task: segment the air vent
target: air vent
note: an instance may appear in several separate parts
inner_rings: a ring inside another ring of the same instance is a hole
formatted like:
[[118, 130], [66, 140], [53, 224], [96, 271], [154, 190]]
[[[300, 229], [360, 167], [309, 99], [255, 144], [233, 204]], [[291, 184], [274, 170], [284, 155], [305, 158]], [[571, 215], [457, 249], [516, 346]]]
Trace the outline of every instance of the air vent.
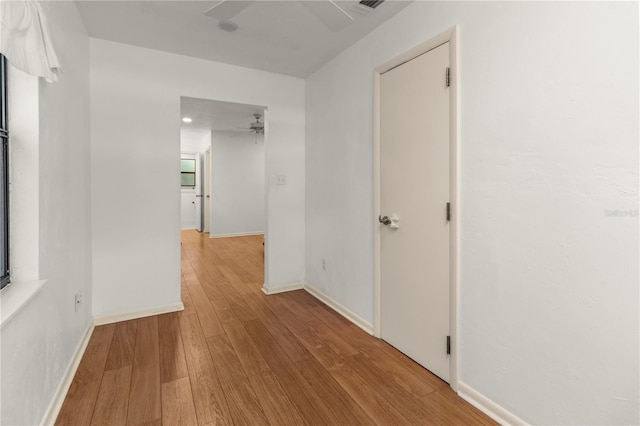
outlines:
[[384, 0], [362, 0], [358, 3], [361, 5], [372, 9], [376, 9], [378, 6], [384, 2]]
[[362, 1], [357, 1], [352, 4], [351, 10], [360, 14], [360, 15], [367, 16], [372, 15], [377, 7], [385, 1], [383, 0], [360, 0]]

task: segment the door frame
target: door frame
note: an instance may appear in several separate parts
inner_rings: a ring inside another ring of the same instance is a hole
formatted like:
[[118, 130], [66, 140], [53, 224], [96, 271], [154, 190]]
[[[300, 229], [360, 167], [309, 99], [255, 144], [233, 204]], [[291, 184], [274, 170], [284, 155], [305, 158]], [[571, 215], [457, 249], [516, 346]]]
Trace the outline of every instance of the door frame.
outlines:
[[460, 208], [459, 173], [460, 160], [459, 155], [459, 89], [459, 29], [456, 25], [375, 68], [374, 77], [373, 162], [374, 189], [373, 194], [374, 203], [373, 232], [374, 251], [373, 256], [374, 274], [374, 336], [380, 337], [381, 323], [381, 231], [378, 221], [380, 209], [380, 82], [382, 74], [431, 50], [449, 41], [450, 69], [450, 143], [450, 196], [451, 210], [450, 233], [450, 316], [451, 350], [449, 384], [457, 393], [458, 387], [459, 353], [459, 264], [459, 236]]
[[[210, 233], [211, 199], [210, 201], [211, 185], [211, 145], [205, 151], [204, 157], [203, 178], [204, 182], [203, 193], [203, 201], [204, 205], [203, 214], [203, 232]], [[207, 196], [207, 191], [209, 193]]]

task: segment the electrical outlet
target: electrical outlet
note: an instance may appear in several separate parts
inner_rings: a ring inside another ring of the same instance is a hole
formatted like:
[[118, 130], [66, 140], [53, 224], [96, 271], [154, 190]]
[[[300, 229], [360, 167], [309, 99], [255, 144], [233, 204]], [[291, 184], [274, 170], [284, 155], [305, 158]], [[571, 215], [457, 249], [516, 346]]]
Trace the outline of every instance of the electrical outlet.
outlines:
[[321, 264], [322, 262], [322, 270], [325, 271], [327, 270], [327, 262], [325, 258], [323, 258]]
[[75, 304], [74, 302], [75, 308], [75, 312], [78, 312], [80, 308], [80, 306], [83, 300], [83, 296], [82, 292], [79, 292], [75, 294], [75, 300], [74, 298]]

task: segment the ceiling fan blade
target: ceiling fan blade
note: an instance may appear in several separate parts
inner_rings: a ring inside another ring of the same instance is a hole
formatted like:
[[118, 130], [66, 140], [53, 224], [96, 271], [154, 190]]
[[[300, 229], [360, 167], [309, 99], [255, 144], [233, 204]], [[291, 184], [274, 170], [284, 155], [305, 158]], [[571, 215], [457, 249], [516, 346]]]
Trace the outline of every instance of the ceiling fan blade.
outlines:
[[333, 32], [337, 32], [348, 26], [355, 19], [342, 8], [332, 0], [325, 0], [321, 1], [299, 1], [304, 6], [318, 19]]
[[255, 2], [255, 0], [249, 1], [239, 1], [223, 0], [218, 2], [213, 6], [203, 12], [206, 16], [222, 21], [230, 20], [232, 18]]

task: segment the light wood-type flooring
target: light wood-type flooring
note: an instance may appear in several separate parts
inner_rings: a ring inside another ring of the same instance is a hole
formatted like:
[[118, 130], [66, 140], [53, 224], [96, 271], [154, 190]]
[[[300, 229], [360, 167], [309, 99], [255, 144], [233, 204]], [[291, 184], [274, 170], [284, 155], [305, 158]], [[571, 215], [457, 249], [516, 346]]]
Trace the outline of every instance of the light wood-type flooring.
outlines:
[[154, 316], [96, 327], [57, 419], [57, 425], [214, 425], [218, 424], [257, 425], [394, 425], [405, 424], [428, 425], [488, 425], [494, 422], [455, 394], [448, 385], [383, 341], [369, 335], [302, 290], [267, 296], [260, 291], [263, 281], [263, 248], [261, 236], [215, 239], [193, 231], [182, 231], [182, 295], [185, 311]]

